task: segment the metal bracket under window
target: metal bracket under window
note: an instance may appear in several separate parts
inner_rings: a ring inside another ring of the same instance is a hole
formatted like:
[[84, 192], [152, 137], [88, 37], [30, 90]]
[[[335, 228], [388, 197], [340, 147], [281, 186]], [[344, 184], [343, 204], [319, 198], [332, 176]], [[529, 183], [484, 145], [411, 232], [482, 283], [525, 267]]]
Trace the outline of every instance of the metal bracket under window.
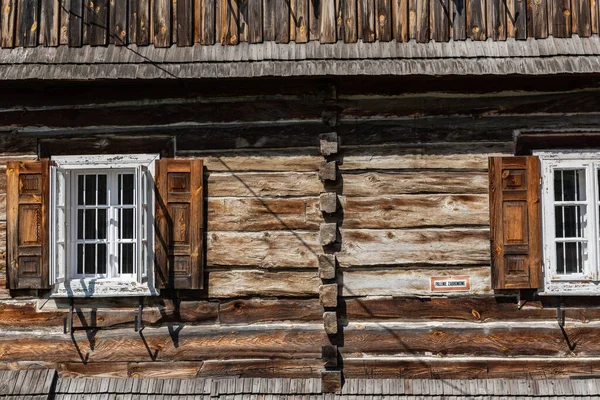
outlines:
[[69, 314], [68, 318], [65, 318], [64, 321], [63, 328], [64, 334], [72, 334], [73, 332], [73, 322], [74, 304], [74, 300], [72, 297], [69, 299], [70, 305], [69, 310]]
[[557, 321], [560, 327], [563, 328], [564, 328], [565, 324], [565, 311], [561, 310], [561, 299], [559, 295], [557, 298]]
[[135, 317], [134, 328], [135, 332], [138, 332], [142, 330], [142, 320], [143, 302], [144, 298], [143, 297], [139, 297], [138, 312], [136, 318]]

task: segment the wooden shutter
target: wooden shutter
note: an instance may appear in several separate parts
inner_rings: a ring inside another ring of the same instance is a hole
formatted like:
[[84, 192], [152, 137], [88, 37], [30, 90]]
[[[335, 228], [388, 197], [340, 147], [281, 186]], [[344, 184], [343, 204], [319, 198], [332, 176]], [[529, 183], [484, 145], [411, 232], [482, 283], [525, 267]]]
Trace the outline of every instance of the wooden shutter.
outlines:
[[10, 289], [42, 289], [49, 288], [49, 209], [49, 159], [33, 162], [7, 162], [7, 251], [8, 281]]
[[155, 250], [156, 264], [156, 283], [158, 288], [187, 289], [201, 289], [203, 285], [203, 191], [202, 183], [203, 171], [203, 164], [201, 160], [176, 160], [166, 159], [157, 160], [155, 176], [157, 193], [156, 200], [156, 227]]
[[490, 221], [493, 285], [495, 289], [513, 289], [540, 288], [542, 283], [541, 252], [540, 168], [538, 157], [490, 157], [489, 162], [490, 192]]

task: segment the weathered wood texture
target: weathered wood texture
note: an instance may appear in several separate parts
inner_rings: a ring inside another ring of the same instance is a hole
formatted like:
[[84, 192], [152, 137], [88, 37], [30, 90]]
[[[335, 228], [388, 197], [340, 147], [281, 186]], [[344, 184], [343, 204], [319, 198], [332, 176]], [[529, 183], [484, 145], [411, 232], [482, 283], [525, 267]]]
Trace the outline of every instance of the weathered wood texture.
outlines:
[[[251, 0], [243, 3], [227, 0], [183, 0], [175, 2], [168, 0], [130, 0], [128, 8], [118, 1], [100, 0], [84, 7], [82, 0], [66, 1], [61, 12], [53, 2], [33, 0], [2, 0], [1, 47], [46, 45], [52, 47], [64, 42], [77, 48], [83, 44], [102, 45], [107, 43], [148, 45], [152, 42], [156, 47], [189, 46], [195, 43], [212, 44], [218, 39], [224, 45], [235, 45], [241, 42], [259, 43], [264, 40], [287, 44], [290, 40], [302, 43], [317, 39], [324, 43], [332, 43], [340, 39], [351, 44], [361, 38], [365, 42], [397, 40], [402, 43], [413, 37], [417, 42], [463, 40], [469, 37], [474, 40], [484, 40], [489, 36], [496, 40], [511, 38], [522, 39], [529, 37], [543, 38], [550, 34], [559, 37], [570, 37], [574, 32], [586, 38], [598, 29], [598, 14], [596, 2], [588, 0], [564, 1], [531, 0], [521, 1], [482, 0], [363, 0], [340, 2], [330, 0], [312, 3], [307, 0], [294, 0], [276, 3], [271, 0]], [[152, 21], [148, 7], [152, 7]]]

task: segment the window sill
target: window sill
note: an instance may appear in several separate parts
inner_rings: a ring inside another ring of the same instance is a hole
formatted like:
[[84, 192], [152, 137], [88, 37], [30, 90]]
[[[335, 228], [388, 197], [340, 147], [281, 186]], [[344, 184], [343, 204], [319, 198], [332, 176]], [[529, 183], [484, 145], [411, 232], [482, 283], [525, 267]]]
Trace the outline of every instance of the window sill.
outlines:
[[579, 281], [575, 280], [569, 281], [558, 281], [546, 282], [545, 289], [538, 292], [538, 295], [543, 296], [600, 296], [600, 282], [596, 281], [583, 280]]
[[50, 297], [57, 298], [85, 298], [108, 297], [127, 297], [150, 296], [155, 296], [159, 295], [159, 290], [146, 284], [141, 284], [135, 281], [131, 281], [111, 279], [91, 279], [72, 279], [55, 285]]

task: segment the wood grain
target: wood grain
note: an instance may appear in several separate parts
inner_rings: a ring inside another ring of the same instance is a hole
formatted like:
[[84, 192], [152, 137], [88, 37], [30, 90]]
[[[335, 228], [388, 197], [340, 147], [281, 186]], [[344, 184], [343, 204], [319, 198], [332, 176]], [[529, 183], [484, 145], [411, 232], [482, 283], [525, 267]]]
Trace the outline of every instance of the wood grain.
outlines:
[[215, 1], [209, 0], [202, 0], [201, 13], [201, 24], [202, 28], [201, 33], [200, 43], [206, 45], [211, 45], [215, 43], [216, 34], [215, 31]]
[[311, 272], [298, 271], [292, 272], [276, 272], [244, 270], [236, 271], [214, 271], [209, 273], [208, 284], [208, 295], [212, 298], [229, 298], [236, 297], [257, 296], [270, 297], [268, 296], [287, 297], [316, 297], [318, 293], [318, 287], [321, 282], [317, 275], [317, 271]]
[[190, 46], [194, 44], [194, 19], [195, 15], [193, 5], [193, 0], [176, 0], [176, 8], [172, 11], [177, 14], [176, 25], [177, 38], [176, 40], [178, 46]]
[[393, 26], [392, 25], [393, 35], [397, 42], [407, 42], [409, 39], [409, 23], [408, 8], [409, 0], [392, 0]]
[[19, 5], [17, 9], [17, 34], [15, 44], [15, 46], [30, 47], [34, 47], [38, 45], [40, 22], [39, 18], [40, 16], [40, 0], [19, 0]]
[[570, 37], [572, 32], [572, 13], [570, 0], [554, 0], [548, 4], [550, 16], [548, 30], [548, 34], [552, 35], [555, 37]]
[[171, 46], [172, 18], [172, 7], [171, 0], [153, 0], [153, 11], [154, 45], [157, 47], [167, 47]]
[[392, 19], [391, 0], [375, 0], [376, 6], [376, 35], [378, 40], [384, 42], [389, 42], [392, 38]]
[[513, 0], [507, 0], [507, 37], [521, 40], [525, 40], [527, 37], [527, 5], [525, 1]]
[[4, 48], [12, 48], [15, 44], [15, 24], [17, 12], [17, 0], [2, 0], [1, 4], [2, 8], [2, 11], [0, 19], [1, 35], [1, 46]]
[[59, 45], [60, 27], [60, 20], [61, 8], [59, 7], [60, 3], [58, 1], [50, 0], [42, 0], [41, 3], [40, 26], [40, 35], [39, 42], [45, 46], [50, 47], [54, 47]]
[[211, 173], [207, 179], [208, 184], [207, 193], [208, 197], [225, 196], [254, 197], [261, 196], [275, 196], [282, 197], [297, 196], [301, 197], [308, 196], [317, 196], [322, 190], [322, 184], [318, 179], [316, 173]]
[[357, 0], [345, 0], [343, 3], [343, 9], [344, 35], [344, 41], [347, 43], [354, 43], [358, 40], [357, 21]]
[[487, 29], [487, 36], [492, 38], [494, 40], [499, 41], [506, 40], [507, 36], [507, 19], [506, 0], [487, 0]]
[[309, 17], [309, 6], [308, 4], [310, 0], [292, 0], [291, 5], [292, 5], [290, 13], [291, 21], [292, 25], [291, 29], [295, 32], [294, 33], [295, 42], [300, 43], [304, 43], [308, 42], [309, 38], [309, 30], [310, 26]]
[[430, 0], [431, 25], [430, 27], [431, 39], [437, 42], [447, 42], [450, 37], [450, 19], [452, 2], [448, 0]]
[[293, 299], [288, 300], [284, 299], [271, 300], [269, 299], [239, 299], [222, 303], [219, 308], [219, 320], [221, 324], [250, 324], [287, 321], [302, 322], [321, 321], [322, 319], [323, 308], [319, 303], [319, 299], [303, 299], [299, 300]]
[[[531, 20], [531, 30], [533, 33], [533, 37], [538, 39], [542, 38], [546, 38], [548, 35], [548, 13], [547, 0], [528, 0], [528, 14], [532, 16], [530, 20]], [[530, 31], [529, 25], [527, 30]], [[529, 6], [530, 2], [532, 6]]]
[[465, 40], [467, 37], [467, 26], [466, 19], [467, 11], [466, 0], [456, 0], [454, 3], [452, 10], [453, 10], [452, 18], [453, 30], [453, 36], [452, 36], [454, 40]]
[[[336, 42], [337, 38], [337, 22], [335, 4], [335, 0], [321, 0], [320, 3], [321, 7], [320, 12], [320, 43], [332, 43]], [[363, 33], [364, 31], [364, 23], [363, 25]]]
[[486, 17], [485, 0], [466, 0], [467, 2], [466, 27], [467, 25], [467, 36], [474, 40], [486, 40]]

